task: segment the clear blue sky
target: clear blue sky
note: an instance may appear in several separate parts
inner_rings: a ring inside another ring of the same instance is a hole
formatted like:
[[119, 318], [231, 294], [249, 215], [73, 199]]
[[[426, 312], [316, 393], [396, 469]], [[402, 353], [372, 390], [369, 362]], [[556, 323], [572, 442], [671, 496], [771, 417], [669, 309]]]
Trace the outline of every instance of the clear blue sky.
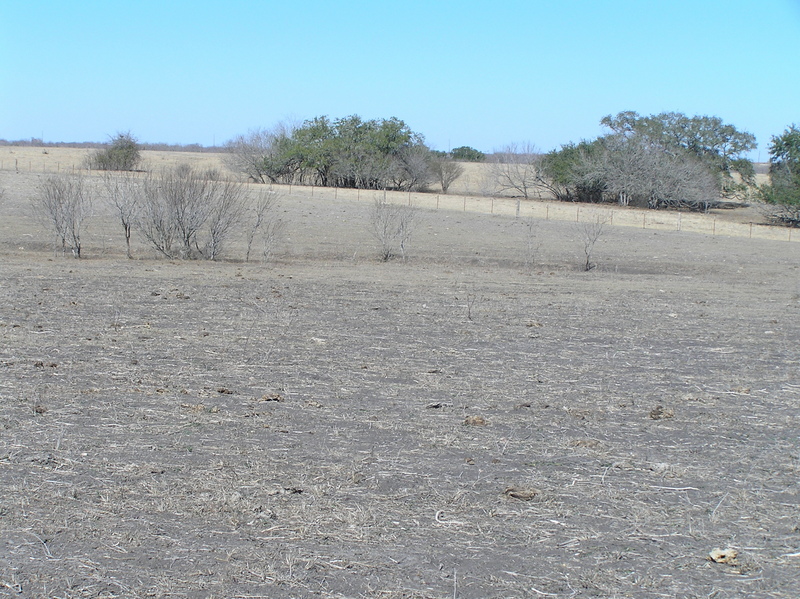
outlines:
[[0, 137], [9, 140], [43, 137], [45, 141], [103, 141], [116, 132], [129, 130], [143, 142], [220, 144], [236, 135], [286, 119], [302, 120], [316, 116], [380, 118], [399, 117], [438, 150], [467, 145], [489, 152], [511, 142], [531, 142], [544, 151], [602, 133], [599, 121], [604, 115], [630, 109], [646, 115], [666, 111], [717, 116], [757, 136], [763, 161], [771, 136], [800, 121], [800, 0], [559, 0], [464, 0], [284, 1], [204, 0], [0, 0]]

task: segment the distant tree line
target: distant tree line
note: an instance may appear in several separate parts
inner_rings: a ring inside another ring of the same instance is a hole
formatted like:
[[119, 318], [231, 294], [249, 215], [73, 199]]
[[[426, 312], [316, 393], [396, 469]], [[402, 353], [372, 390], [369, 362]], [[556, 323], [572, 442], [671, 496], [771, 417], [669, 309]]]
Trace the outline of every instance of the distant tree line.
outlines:
[[359, 115], [354, 115], [333, 120], [326, 116], [316, 117], [296, 126], [280, 124], [270, 129], [255, 130], [235, 138], [227, 143], [229, 167], [248, 176], [250, 180], [261, 183], [297, 184], [364, 189], [389, 189], [409, 191], [424, 191], [434, 182], [439, 184], [445, 193], [453, 181], [464, 172], [452, 154], [433, 151], [426, 146], [423, 135], [413, 131], [404, 121], [396, 118], [364, 120]]
[[531, 193], [544, 191], [561, 201], [596, 203], [607, 202], [655, 209], [674, 208], [705, 210], [717, 205], [723, 200], [744, 197], [753, 189], [755, 181], [754, 165], [744, 155], [756, 147], [755, 137], [749, 133], [740, 131], [716, 117], [700, 116], [691, 117], [674, 112], [642, 117], [634, 112], [622, 112], [614, 116], [606, 116], [600, 122], [611, 132], [594, 140], [567, 144], [544, 155], [528, 149], [523, 153], [514, 153], [514, 161], [501, 152], [498, 163], [516, 162], [516, 170], [510, 173], [508, 168], [495, 167], [500, 174], [501, 188], [519, 190], [526, 198]]
[[[89, 141], [81, 142], [46, 142], [39, 138], [33, 138], [22, 140], [12, 140], [0, 139], [0, 146], [21, 147], [64, 148], [91, 149], [102, 149], [106, 148], [113, 143], [113, 136], [109, 142], [93, 142]], [[204, 146], [198, 143], [184, 144], [154, 143], [137, 142], [140, 150], [208, 153], [217, 153], [224, 152], [225, 148], [218, 146]]]

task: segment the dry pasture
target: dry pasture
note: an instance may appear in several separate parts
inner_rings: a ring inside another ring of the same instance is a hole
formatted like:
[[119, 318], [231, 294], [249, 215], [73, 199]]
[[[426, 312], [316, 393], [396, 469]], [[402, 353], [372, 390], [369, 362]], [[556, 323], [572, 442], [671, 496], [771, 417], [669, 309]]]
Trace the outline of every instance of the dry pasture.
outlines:
[[0, 171], [0, 220], [0, 597], [211, 597], [515, 598], [800, 597], [800, 359], [800, 245], [788, 242], [607, 226], [595, 249], [596, 270], [585, 272], [578, 224], [535, 220], [532, 229], [511, 216], [421, 209], [406, 261], [380, 262], [367, 228], [369, 202], [288, 194], [280, 204], [286, 232], [273, 261], [244, 263], [234, 259], [217, 263], [162, 260], [137, 241], [134, 260], [126, 260], [119, 227], [99, 202], [80, 261], [53, 255], [46, 235], [27, 210], [40, 174]]

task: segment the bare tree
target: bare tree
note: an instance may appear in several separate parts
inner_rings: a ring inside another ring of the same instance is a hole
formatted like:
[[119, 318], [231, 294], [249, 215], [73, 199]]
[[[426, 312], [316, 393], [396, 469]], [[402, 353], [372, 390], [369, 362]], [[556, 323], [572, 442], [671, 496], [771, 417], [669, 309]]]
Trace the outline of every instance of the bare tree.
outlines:
[[201, 252], [206, 259], [215, 260], [221, 255], [225, 244], [231, 232], [241, 224], [245, 211], [245, 189], [241, 184], [229, 181], [215, 181], [210, 182], [213, 188], [208, 196], [212, 204], [209, 216], [208, 231], [208, 239]]
[[103, 176], [103, 183], [107, 193], [106, 201], [117, 214], [123, 229], [126, 241], [126, 252], [128, 259], [132, 258], [131, 245], [131, 232], [141, 204], [142, 185], [140, 180], [129, 172], [117, 173], [106, 172]]
[[251, 131], [245, 135], [238, 136], [226, 144], [228, 152], [225, 162], [231, 170], [245, 174], [251, 180], [258, 183], [268, 183], [291, 182], [295, 170], [290, 153], [287, 151], [295, 126], [289, 123], [279, 123], [271, 129], [258, 129]]
[[495, 183], [495, 188], [497, 193], [511, 192], [518, 196], [516, 214], [518, 219], [520, 212], [520, 196], [525, 199], [539, 193], [543, 187], [542, 156], [531, 143], [527, 143], [522, 145], [510, 144], [498, 152], [495, 152], [491, 158], [491, 173]]
[[374, 201], [370, 215], [370, 229], [380, 246], [380, 256], [383, 261], [388, 261], [399, 251], [403, 261], [406, 257], [406, 246], [411, 237], [414, 228], [417, 209], [412, 205], [388, 203], [385, 198], [379, 198]]
[[464, 167], [453, 159], [448, 155], [434, 157], [431, 162], [431, 170], [436, 179], [441, 186], [443, 194], [447, 194], [450, 185], [458, 179], [464, 172]]
[[39, 186], [37, 195], [33, 202], [35, 211], [43, 222], [55, 233], [56, 241], [61, 247], [62, 255], [66, 254], [68, 247], [76, 258], [81, 258], [81, 237], [86, 221], [92, 214], [92, 195], [82, 175], [53, 175], [44, 180]]
[[177, 257], [173, 249], [178, 233], [173, 212], [165, 196], [162, 192], [161, 181], [158, 176], [151, 174], [143, 182], [141, 206], [137, 213], [136, 224], [138, 232], [159, 252], [169, 258]]
[[246, 215], [248, 226], [246, 230], [246, 250], [245, 261], [249, 261], [253, 244], [256, 236], [260, 233], [263, 238], [263, 259], [268, 260], [274, 250], [275, 244], [282, 230], [283, 222], [278, 219], [274, 215], [281, 197], [278, 193], [270, 189], [269, 191], [259, 193], [254, 205], [248, 211]]
[[540, 245], [538, 238], [538, 230], [536, 221], [532, 218], [527, 218], [522, 220], [524, 237], [525, 259], [525, 263], [526, 267], [531, 268], [535, 265], [537, 255]]
[[194, 258], [217, 259], [220, 255], [225, 241], [240, 222], [244, 214], [245, 188], [239, 183], [207, 178], [206, 174], [200, 173], [185, 165], [174, 168], [164, 170], [158, 177], [152, 176], [145, 179], [142, 190], [141, 208], [138, 212], [137, 225], [140, 232], [160, 253], [170, 258]]
[[429, 149], [422, 143], [416, 143], [403, 148], [394, 156], [393, 173], [394, 184], [397, 189], [412, 191], [424, 191], [433, 178], [430, 166], [431, 154]]
[[587, 272], [597, 267], [592, 261], [594, 249], [597, 242], [604, 233], [606, 221], [598, 217], [591, 221], [579, 224], [578, 228], [584, 249], [585, 257], [584, 270]]

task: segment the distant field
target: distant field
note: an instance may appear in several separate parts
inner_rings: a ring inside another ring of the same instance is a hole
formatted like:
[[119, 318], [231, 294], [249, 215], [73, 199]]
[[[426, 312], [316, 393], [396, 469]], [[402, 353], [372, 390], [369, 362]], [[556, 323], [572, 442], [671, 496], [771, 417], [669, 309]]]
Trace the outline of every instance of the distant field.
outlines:
[[[54, 172], [81, 168], [89, 154], [95, 150], [88, 149], [0, 146], [0, 171], [18, 169], [24, 172]], [[224, 154], [213, 153], [159, 151], [142, 151], [143, 167], [147, 170], [157, 170], [162, 167], [185, 163], [201, 169], [213, 168], [225, 171]], [[490, 195], [492, 191], [488, 180], [488, 165], [481, 163], [462, 163], [465, 172], [452, 186], [450, 192], [454, 194], [483, 195]], [[767, 182], [769, 177], [764, 173], [756, 175], [759, 184]]]

